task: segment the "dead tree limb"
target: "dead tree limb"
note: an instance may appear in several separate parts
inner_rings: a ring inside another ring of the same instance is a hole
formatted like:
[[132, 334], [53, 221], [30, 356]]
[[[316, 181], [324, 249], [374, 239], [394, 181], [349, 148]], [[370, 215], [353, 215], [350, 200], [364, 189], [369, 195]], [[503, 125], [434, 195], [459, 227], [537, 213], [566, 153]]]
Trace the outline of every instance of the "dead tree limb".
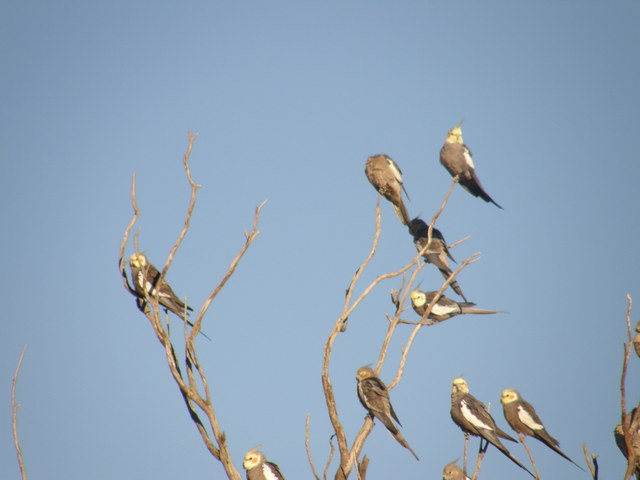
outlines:
[[597, 459], [597, 455], [593, 454], [594, 453], [589, 453], [586, 443], [583, 443], [583, 449], [585, 460], [592, 478], [594, 480], [598, 480], [599, 469]]
[[640, 419], [638, 415], [640, 404], [630, 412], [627, 411], [626, 392], [626, 378], [629, 360], [633, 343], [631, 332], [631, 320], [632, 300], [631, 296], [627, 293], [627, 308], [626, 312], [627, 340], [624, 344], [623, 349], [623, 363], [620, 383], [621, 405], [621, 421], [619, 425], [623, 439], [617, 439], [621, 450], [627, 459], [627, 468], [625, 472], [624, 480], [629, 480], [633, 474], [637, 475], [640, 470]]
[[[126, 262], [124, 253], [131, 231], [140, 213], [136, 203], [135, 174], [132, 179], [131, 197], [134, 214], [124, 233], [120, 249], [120, 269], [126, 289], [133, 295], [137, 297], [138, 305], [149, 320], [164, 351], [170, 373], [178, 386], [190, 416], [208, 450], [222, 465], [228, 478], [232, 480], [241, 480], [241, 475], [233, 464], [229, 451], [225, 432], [221, 428], [214, 407], [208, 379], [198, 360], [197, 350], [194, 341], [200, 331], [204, 315], [212, 302], [234, 272], [249, 247], [259, 234], [258, 227], [259, 214], [266, 201], [255, 209], [252, 231], [245, 233], [245, 242], [222, 278], [207, 299], [198, 313], [191, 329], [187, 327], [186, 307], [181, 316], [184, 324], [186, 378], [175, 350], [170, 338], [168, 312], [165, 316], [164, 326], [161, 320], [161, 307], [159, 303], [159, 288], [155, 289], [155, 293], [144, 292], [144, 298], [129, 284], [125, 270]], [[189, 166], [189, 160], [196, 136], [189, 132], [188, 148], [183, 157], [184, 170], [191, 190], [191, 194], [182, 230], [171, 248], [156, 285], [161, 285], [170, 267], [174, 257], [189, 229], [192, 215], [195, 207], [197, 190], [202, 187], [193, 180]], [[138, 253], [137, 233], [134, 239], [135, 252]], [[207, 418], [207, 426], [201, 421], [200, 414]], [[198, 382], [203, 392], [198, 390]]]
[[27, 476], [22, 454], [22, 452], [19, 441], [17, 426], [17, 413], [18, 409], [21, 405], [16, 402], [16, 394], [17, 382], [22, 362], [28, 346], [25, 345], [20, 356], [13, 378], [11, 394], [12, 412], [12, 426], [13, 438], [22, 480], [26, 480]]

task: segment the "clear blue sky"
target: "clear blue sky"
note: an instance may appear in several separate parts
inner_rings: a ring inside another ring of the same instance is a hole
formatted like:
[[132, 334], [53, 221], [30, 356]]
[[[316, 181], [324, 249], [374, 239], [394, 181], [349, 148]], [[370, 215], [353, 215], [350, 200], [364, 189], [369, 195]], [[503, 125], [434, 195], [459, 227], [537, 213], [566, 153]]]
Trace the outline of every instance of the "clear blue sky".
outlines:
[[[566, 453], [582, 464], [582, 442], [599, 455], [603, 478], [621, 478], [625, 466], [611, 432], [619, 417], [619, 383], [627, 292], [638, 302], [633, 322], [640, 318], [638, 188], [640, 4], [636, 1], [486, 2], [143, 2], [3, 2], [0, 8], [2, 63], [0, 126], [4, 319], [0, 331], [0, 478], [18, 478], [10, 430], [10, 380], [23, 345], [30, 345], [19, 380], [19, 430], [30, 479], [223, 478], [222, 469], [206, 450], [187, 415], [156, 338], [122, 286], [117, 267], [119, 242], [132, 213], [129, 199], [130, 175], [137, 171], [142, 249], [160, 266], [180, 230], [189, 194], [180, 163], [190, 129], [200, 134], [192, 156], [192, 172], [201, 188], [191, 230], [167, 277], [177, 293], [199, 307], [241, 245], [255, 206], [266, 199], [258, 238], [205, 320], [204, 329], [214, 340], [199, 343], [202, 364], [208, 373], [217, 411], [238, 469], [244, 452], [258, 443], [289, 479], [311, 477], [304, 450], [304, 418], [311, 413], [311, 447], [319, 470], [326, 460], [331, 432], [320, 383], [323, 344], [342, 306], [345, 286], [371, 246], [376, 195], [362, 172], [367, 155], [389, 153], [403, 169], [411, 214], [431, 218], [451, 182], [437, 158], [447, 131], [464, 117], [463, 133], [484, 186], [504, 211], [456, 189], [438, 224], [449, 242], [472, 235], [452, 252], [459, 261], [478, 251], [483, 257], [458, 277], [466, 296], [481, 307], [510, 311], [493, 317], [460, 317], [421, 333], [410, 354], [405, 376], [390, 396], [419, 464], [377, 424], [364, 449], [371, 460], [368, 478], [438, 478], [444, 465], [462, 454], [463, 436], [449, 417], [451, 379], [464, 374], [474, 395], [491, 405], [499, 424], [506, 428], [498, 398], [502, 388], [516, 387], [535, 407]], [[377, 289], [351, 318], [349, 330], [335, 344], [332, 380], [348, 437], [351, 441], [366, 414], [356, 398], [355, 369], [376, 359], [392, 306], [387, 293], [399, 283], [391, 280]], [[411, 239], [384, 202], [380, 248], [362, 281], [405, 265], [415, 253]], [[531, 445], [544, 478], [587, 479], [587, 475], [532, 439]], [[529, 478], [496, 451], [489, 449], [481, 478]], [[401, 329], [380, 377], [390, 382], [408, 329]], [[629, 404], [639, 400], [637, 357], [630, 368]], [[438, 289], [442, 279], [434, 268], [425, 268], [420, 278], [427, 289]], [[525, 450], [513, 444], [512, 453], [526, 462]]]

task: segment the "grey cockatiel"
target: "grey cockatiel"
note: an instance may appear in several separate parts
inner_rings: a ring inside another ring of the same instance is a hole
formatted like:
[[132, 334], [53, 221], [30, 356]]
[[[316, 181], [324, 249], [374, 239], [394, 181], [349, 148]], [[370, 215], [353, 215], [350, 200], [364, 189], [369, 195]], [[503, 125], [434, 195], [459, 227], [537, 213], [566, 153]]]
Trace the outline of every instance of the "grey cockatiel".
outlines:
[[514, 463], [526, 471], [533, 477], [536, 478], [530, 471], [513, 456], [501, 442], [500, 437], [510, 441], [516, 442], [517, 441], [499, 428], [496, 424], [493, 418], [486, 409], [483, 403], [478, 400], [469, 393], [468, 384], [463, 378], [458, 377], [453, 380], [451, 395], [451, 416], [454, 422], [466, 433], [480, 437], [493, 445]]
[[[186, 306], [177, 296], [169, 285], [165, 279], [161, 284], [157, 285], [160, 278], [160, 272], [149, 262], [144, 254], [138, 252], [131, 255], [129, 260], [134, 287], [141, 301], [145, 301], [145, 294], [152, 299], [158, 292], [158, 301], [161, 306], [177, 315], [179, 318], [184, 319], [185, 307], [187, 311], [194, 311], [191, 307]], [[189, 325], [193, 326], [192, 321], [186, 320]], [[209, 339], [207, 335], [202, 332], [199, 332], [204, 336]]]
[[408, 226], [410, 222], [410, 218], [402, 198], [402, 190], [406, 191], [403, 184], [402, 173], [398, 165], [388, 155], [375, 155], [368, 157], [366, 162], [365, 173], [369, 181], [378, 192], [391, 202], [395, 212], [398, 217], [403, 224]]
[[[504, 313], [499, 311], [475, 308], [475, 303], [458, 303], [442, 295], [433, 307], [428, 318], [437, 321], [442, 321], [457, 315], [464, 314], [487, 314]], [[414, 288], [410, 295], [411, 302], [414, 310], [418, 315], [423, 316], [428, 306], [434, 299], [437, 293], [436, 291], [424, 292]]]
[[359, 400], [372, 417], [374, 417], [381, 421], [394, 438], [404, 447], [410, 451], [417, 460], [419, 459], [406, 440], [395, 425], [393, 419], [401, 426], [400, 422], [390, 402], [388, 391], [386, 385], [376, 376], [374, 371], [370, 367], [364, 366], [358, 369], [356, 377], [357, 381], [357, 391]]
[[475, 167], [472, 158], [472, 154], [468, 147], [463, 143], [461, 128], [462, 121], [448, 132], [445, 142], [440, 152], [440, 162], [453, 177], [458, 176], [460, 185], [471, 194], [493, 204], [502, 209], [500, 205], [493, 200], [483, 188], [475, 172]]
[[[448, 264], [447, 257], [455, 262], [449, 251], [445, 240], [439, 229], [433, 227], [431, 241], [428, 248], [423, 254], [424, 261], [432, 264], [441, 271], [442, 276], [446, 279], [451, 275], [452, 271]], [[415, 248], [420, 252], [427, 245], [429, 225], [420, 218], [414, 218], [409, 225], [409, 231], [413, 235]], [[467, 300], [462, 291], [456, 279], [449, 284], [454, 291], [467, 302]]]
[[519, 433], [533, 437], [546, 445], [564, 458], [583, 470], [583, 469], [559, 449], [559, 442], [548, 433], [545, 428], [532, 405], [527, 402], [520, 396], [519, 392], [513, 389], [504, 389], [501, 394], [501, 401], [505, 418], [513, 430]]
[[247, 480], [285, 480], [277, 464], [267, 461], [263, 453], [257, 450], [258, 446], [245, 454], [244, 458], [243, 467], [245, 468]]

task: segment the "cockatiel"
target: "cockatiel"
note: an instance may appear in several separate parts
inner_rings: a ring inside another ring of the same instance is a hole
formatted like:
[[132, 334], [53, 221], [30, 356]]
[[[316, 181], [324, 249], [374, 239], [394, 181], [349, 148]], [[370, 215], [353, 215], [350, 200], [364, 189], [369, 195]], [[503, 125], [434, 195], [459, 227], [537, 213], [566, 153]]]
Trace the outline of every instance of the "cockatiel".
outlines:
[[398, 218], [403, 224], [408, 226], [410, 222], [410, 218], [402, 198], [402, 190], [408, 195], [403, 184], [402, 173], [398, 165], [388, 155], [375, 155], [368, 157], [366, 162], [365, 173], [372, 186], [391, 203]]
[[502, 209], [500, 205], [493, 200], [483, 188], [475, 172], [475, 167], [472, 158], [472, 154], [468, 147], [463, 143], [461, 128], [462, 121], [448, 132], [445, 142], [440, 151], [440, 162], [451, 175], [452, 177], [459, 176], [459, 184], [466, 190], [473, 195], [493, 204]]

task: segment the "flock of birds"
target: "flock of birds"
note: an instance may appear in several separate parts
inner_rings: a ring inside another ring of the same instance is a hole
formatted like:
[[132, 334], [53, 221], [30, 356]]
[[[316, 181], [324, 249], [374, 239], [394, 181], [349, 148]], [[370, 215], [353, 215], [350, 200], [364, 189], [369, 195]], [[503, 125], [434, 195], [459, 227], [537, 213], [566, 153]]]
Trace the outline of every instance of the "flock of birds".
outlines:
[[[447, 280], [452, 273], [447, 259], [455, 261], [451, 255], [443, 235], [438, 229], [433, 228], [429, 243], [429, 226], [419, 218], [411, 219], [402, 198], [402, 190], [406, 195], [399, 166], [388, 155], [376, 155], [367, 158], [365, 170], [366, 176], [375, 189], [391, 203], [399, 219], [409, 230], [418, 251], [423, 251], [424, 261], [434, 265]], [[489, 444], [493, 445], [510, 460], [535, 478], [533, 474], [509, 452], [500, 439], [518, 442], [499, 428], [483, 403], [470, 394], [467, 382], [462, 378], [455, 378], [453, 382], [451, 394], [451, 417], [465, 434], [480, 437], [480, 451], [485, 452]], [[148, 298], [157, 298], [162, 307], [192, 325], [187, 316], [192, 309], [179, 299], [165, 279], [160, 282], [160, 273], [147, 259], [143, 253], [136, 252], [128, 259], [139, 307], [142, 311]], [[369, 366], [362, 366], [356, 373], [358, 398], [371, 417], [380, 421], [400, 445], [407, 449], [419, 460], [396, 425], [402, 426], [391, 404], [387, 387]], [[462, 140], [461, 123], [449, 131], [440, 153], [440, 162], [466, 191], [502, 209], [485, 191], [476, 175], [471, 152]], [[500, 396], [506, 421], [516, 433], [535, 438], [578, 467], [583, 469], [560, 450], [558, 441], [548, 433], [532, 405], [525, 401], [515, 389], [505, 389]], [[457, 302], [441, 295], [433, 306], [428, 318], [439, 322], [461, 314], [493, 314], [499, 311], [475, 308], [475, 304], [467, 301], [457, 281], [450, 281], [451, 289], [465, 301]], [[246, 471], [247, 480], [285, 480], [277, 464], [267, 461], [263, 453], [256, 447], [245, 454], [243, 465]], [[410, 297], [414, 311], [422, 317], [438, 292], [434, 291], [424, 292], [416, 289], [411, 292]], [[444, 467], [442, 480], [467, 480], [466, 474], [454, 461]]]
[[[375, 155], [367, 159], [365, 173], [369, 181], [380, 194], [390, 201], [401, 223], [406, 226], [413, 238], [416, 249], [422, 253], [425, 262], [433, 264], [447, 280], [453, 274], [447, 259], [453, 260], [443, 235], [438, 229], [433, 228], [429, 243], [429, 226], [418, 217], [411, 220], [402, 197], [402, 192], [408, 195], [403, 185], [401, 169], [388, 155]], [[462, 378], [455, 378], [453, 382], [451, 394], [451, 417], [465, 434], [481, 437], [480, 451], [485, 451], [490, 443], [514, 463], [536, 478], [528, 469], [509, 452], [500, 439], [518, 441], [500, 429], [483, 404], [470, 394], [467, 382]], [[461, 122], [449, 131], [440, 152], [440, 162], [465, 190], [473, 195], [502, 208], [483, 188], [476, 174], [471, 152], [462, 139]], [[401, 425], [390, 402], [387, 388], [370, 367], [361, 367], [356, 374], [358, 397], [371, 416], [378, 419], [398, 442], [418, 458], [392, 420]], [[511, 428], [520, 434], [532, 436], [581, 469], [583, 469], [560, 450], [558, 441], [548, 433], [532, 405], [525, 401], [515, 389], [505, 389], [501, 395], [504, 415]], [[442, 321], [460, 314], [493, 314], [499, 311], [475, 308], [475, 303], [468, 302], [458, 282], [454, 278], [450, 283], [451, 289], [465, 301], [456, 302], [435, 291], [424, 292], [414, 288], [410, 295], [413, 310], [422, 318], [430, 304], [435, 301], [428, 316], [431, 320]], [[463, 480], [468, 478], [461, 468], [453, 462], [444, 467], [443, 480]]]

